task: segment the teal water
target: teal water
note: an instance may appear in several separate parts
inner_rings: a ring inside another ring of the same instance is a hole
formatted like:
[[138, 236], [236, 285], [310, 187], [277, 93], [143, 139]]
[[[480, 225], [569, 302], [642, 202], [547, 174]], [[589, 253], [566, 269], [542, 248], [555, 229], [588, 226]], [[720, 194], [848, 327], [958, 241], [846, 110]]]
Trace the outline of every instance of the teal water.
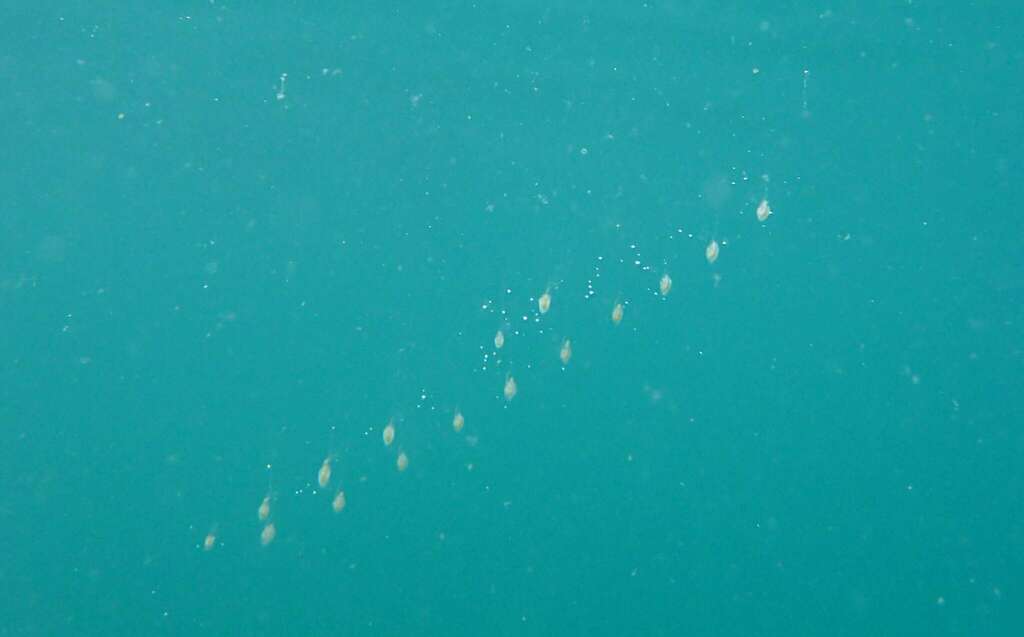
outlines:
[[[0, 635], [1015, 635], [1024, 625], [1022, 488], [1021, 199], [1022, 11], [1011, 3], [938, 6], [930, 3], [416, 3], [401, 7], [253, 6], [217, 1], [175, 6], [74, 3], [3, 8], [3, 125], [0, 386]], [[269, 490], [276, 539], [263, 548], [257, 508]], [[335, 453], [330, 486], [317, 487], [317, 469]], [[760, 224], [753, 213], [765, 196], [775, 213]], [[536, 298], [551, 287], [552, 309], [539, 316]], [[557, 351], [569, 337], [574, 356], [563, 370]], [[396, 444], [384, 447], [381, 428], [394, 419]], [[342, 487], [348, 506], [336, 515], [329, 502]], [[509, 373], [519, 386], [512, 402], [501, 397]], [[715, 264], [703, 257], [711, 239], [722, 245]], [[656, 293], [665, 272], [674, 280], [667, 298]], [[626, 304], [621, 325], [609, 319], [615, 302]], [[466, 415], [460, 434], [450, 426], [456, 408]], [[405, 473], [395, 468], [399, 448], [410, 458]]]

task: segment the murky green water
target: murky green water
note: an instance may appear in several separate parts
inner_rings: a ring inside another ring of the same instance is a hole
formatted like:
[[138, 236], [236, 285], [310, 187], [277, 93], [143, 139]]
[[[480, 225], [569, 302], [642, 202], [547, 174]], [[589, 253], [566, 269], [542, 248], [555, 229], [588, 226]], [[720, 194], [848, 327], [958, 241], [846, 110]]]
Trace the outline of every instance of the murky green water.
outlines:
[[[421, 3], [404, 7], [249, 6], [218, 1], [173, 7], [81, 3], [5, 8], [3, 123], [0, 396], [1, 635], [1013, 635], [1022, 624], [1021, 321], [1021, 11], [1010, 4], [971, 6], [762, 3]], [[269, 491], [276, 539], [262, 548], [257, 508]], [[316, 470], [334, 454], [330, 485], [320, 490]], [[775, 213], [761, 224], [754, 211], [765, 197]], [[551, 310], [540, 316], [536, 298], [550, 289]], [[568, 337], [573, 357], [564, 369], [557, 355]], [[501, 395], [510, 374], [519, 390], [511, 402]], [[380, 439], [389, 419], [397, 432], [391, 448]], [[330, 510], [337, 489], [346, 491], [345, 510]], [[721, 247], [714, 265], [704, 258], [712, 239]], [[663, 273], [673, 278], [669, 296], [657, 294]], [[461, 433], [450, 426], [456, 408], [466, 416]]]

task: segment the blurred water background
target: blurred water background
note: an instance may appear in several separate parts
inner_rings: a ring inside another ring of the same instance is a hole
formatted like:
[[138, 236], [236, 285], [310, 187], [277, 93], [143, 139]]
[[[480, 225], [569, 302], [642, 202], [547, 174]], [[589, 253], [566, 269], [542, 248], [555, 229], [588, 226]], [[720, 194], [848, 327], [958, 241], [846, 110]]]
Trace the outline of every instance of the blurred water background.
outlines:
[[[1014, 3], [438, 2], [359, 5], [219, 2], [9, 4], [3, 9], [0, 309], [4, 326], [0, 349], [0, 635], [378, 635], [1014, 635], [1022, 625], [1021, 219], [1022, 11]], [[276, 539], [263, 548], [256, 508], [269, 492]], [[317, 468], [333, 453], [329, 486], [316, 485]], [[563, 369], [557, 351], [568, 337], [574, 356]], [[540, 316], [536, 298], [550, 288], [552, 309]], [[501, 396], [508, 375], [519, 385], [514, 401]], [[389, 419], [397, 429], [392, 448], [380, 440]], [[341, 514], [329, 505], [339, 487], [348, 500]], [[774, 213], [762, 224], [754, 212], [764, 198]], [[674, 280], [668, 297], [656, 291], [664, 272]], [[716, 263], [704, 259], [712, 239], [721, 245]], [[621, 325], [609, 319], [614, 303], [625, 304]], [[466, 415], [461, 433], [450, 426], [455, 409]], [[394, 467], [399, 449], [410, 459], [406, 472]]]

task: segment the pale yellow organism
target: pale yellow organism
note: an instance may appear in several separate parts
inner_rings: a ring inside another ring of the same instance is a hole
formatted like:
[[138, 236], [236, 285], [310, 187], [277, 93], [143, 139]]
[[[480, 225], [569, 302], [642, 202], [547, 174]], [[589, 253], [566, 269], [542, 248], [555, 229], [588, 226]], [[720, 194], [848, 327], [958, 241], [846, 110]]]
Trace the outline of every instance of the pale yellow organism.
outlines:
[[206, 535], [203, 542], [203, 551], [211, 551], [215, 546], [216, 540], [216, 536], [214, 531], [212, 531]]
[[403, 472], [407, 469], [409, 461], [406, 453], [403, 451], [398, 454], [396, 461], [396, 467], [399, 472]]
[[271, 509], [271, 497], [268, 493], [262, 501], [258, 509], [258, 519], [261, 521], [266, 521], [270, 515]]
[[547, 290], [538, 298], [538, 308], [541, 314], [545, 314], [549, 311], [551, 303], [551, 295], [549, 290]]
[[671, 289], [672, 285], [672, 280], [668, 273], [664, 273], [659, 282], [659, 291], [662, 296], [667, 296]]
[[712, 240], [707, 246], [705, 252], [705, 257], [709, 264], [713, 264], [717, 259], [719, 255], [719, 245], [716, 240]]
[[616, 303], [612, 311], [611, 315], [611, 319], [614, 325], [618, 325], [621, 321], [623, 317], [624, 309], [622, 303]]
[[457, 410], [454, 415], [452, 422], [452, 427], [455, 432], [458, 433], [463, 429], [465, 422], [464, 416], [461, 412]]
[[767, 199], [765, 197], [759, 204], [756, 210], [756, 216], [759, 222], [765, 222], [772, 213], [771, 208]]
[[563, 365], [563, 366], [567, 365], [572, 355], [572, 350], [571, 343], [569, 339], [565, 339], [562, 344], [559, 354], [559, 357]]
[[332, 502], [332, 508], [335, 513], [339, 513], [345, 508], [346, 502], [346, 498], [344, 490], [339, 490], [334, 498]]
[[389, 421], [385, 427], [383, 431], [382, 438], [385, 445], [388, 446], [392, 445], [395, 437], [395, 429], [393, 421]]
[[263, 527], [260, 537], [261, 545], [265, 547], [271, 543], [276, 538], [276, 527], [274, 523], [269, 523]]
[[330, 480], [331, 474], [331, 465], [332, 457], [328, 455], [324, 460], [318, 472], [318, 483], [321, 488], [326, 487]]
[[504, 386], [503, 393], [506, 401], [511, 401], [515, 396], [517, 392], [517, 385], [515, 380], [512, 375], [508, 375]]
[[505, 337], [503, 331], [499, 329], [496, 334], [494, 338], [494, 345], [496, 349], [501, 349], [504, 345], [505, 341]]

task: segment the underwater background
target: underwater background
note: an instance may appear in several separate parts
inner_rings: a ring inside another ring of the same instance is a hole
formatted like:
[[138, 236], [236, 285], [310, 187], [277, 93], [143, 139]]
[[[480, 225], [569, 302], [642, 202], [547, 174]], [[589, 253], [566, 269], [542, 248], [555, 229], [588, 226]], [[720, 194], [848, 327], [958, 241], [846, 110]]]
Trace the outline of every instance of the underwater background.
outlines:
[[[592, 2], [210, 3], [9, 3], [3, 10], [0, 307], [0, 635], [1016, 635], [1024, 625], [1022, 321], [1021, 122], [1024, 11], [1015, 3]], [[316, 473], [329, 457], [331, 479], [321, 488]], [[572, 360], [558, 360], [563, 340], [571, 340]], [[772, 214], [760, 222], [754, 211], [766, 199]], [[511, 376], [519, 391], [508, 401], [502, 391]], [[331, 511], [339, 488], [347, 506]]]

